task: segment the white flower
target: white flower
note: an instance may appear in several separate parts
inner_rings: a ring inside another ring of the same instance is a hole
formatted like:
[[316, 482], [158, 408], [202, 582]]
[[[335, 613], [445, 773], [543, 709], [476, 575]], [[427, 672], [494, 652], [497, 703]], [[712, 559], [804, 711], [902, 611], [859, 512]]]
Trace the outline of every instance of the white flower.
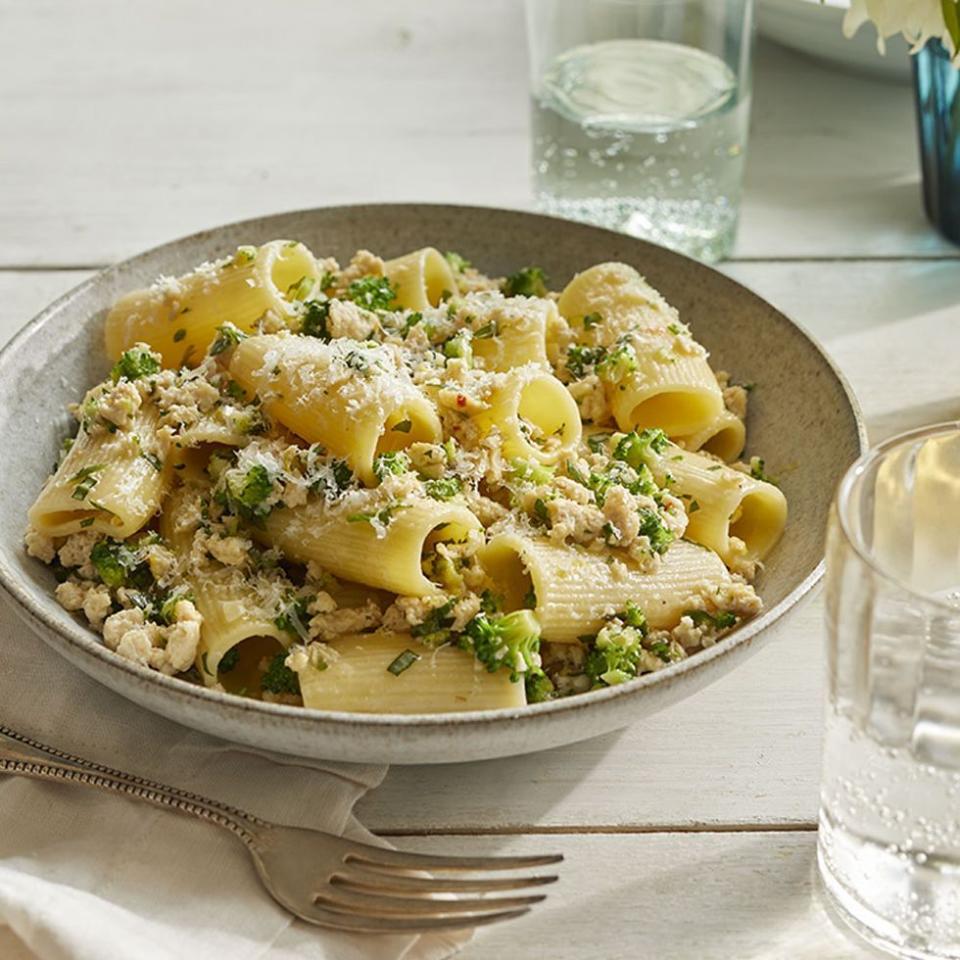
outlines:
[[916, 53], [932, 38], [939, 38], [957, 65], [960, 65], [960, 53], [944, 18], [943, 8], [945, 3], [956, 4], [955, 0], [852, 0], [844, 21], [844, 33], [849, 38], [868, 20], [876, 26], [878, 50], [885, 53], [885, 39], [900, 33], [911, 45], [911, 52]]

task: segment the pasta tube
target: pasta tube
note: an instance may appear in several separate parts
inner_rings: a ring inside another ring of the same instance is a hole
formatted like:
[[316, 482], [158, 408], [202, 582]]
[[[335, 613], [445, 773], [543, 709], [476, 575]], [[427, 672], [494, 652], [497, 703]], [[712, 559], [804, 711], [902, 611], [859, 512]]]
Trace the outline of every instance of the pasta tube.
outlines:
[[683, 498], [687, 504], [688, 520], [685, 536], [715, 551], [730, 565], [742, 558], [749, 561], [761, 560], [770, 551], [782, 534], [787, 518], [787, 501], [778, 487], [698, 454], [686, 452], [671, 444], [652, 467], [659, 481], [667, 483], [671, 492]]
[[[236, 568], [219, 568], [210, 561], [205, 569], [195, 570], [189, 579], [195, 606], [203, 618], [197, 653], [196, 667], [206, 685], [212, 686], [219, 682], [219, 664], [228, 651], [243, 644], [245, 655], [237, 668], [231, 671], [230, 686], [255, 688], [254, 675], [260, 657], [289, 645], [290, 635], [275, 625], [273, 611], [264, 610], [263, 604], [247, 578]], [[202, 490], [182, 484], [171, 496], [161, 517], [160, 533], [174, 552], [184, 560], [189, 556], [201, 515]]]
[[559, 545], [545, 539], [506, 533], [494, 537], [480, 553], [480, 560], [495, 585], [495, 592], [504, 597], [506, 610], [519, 609], [535, 597], [534, 612], [541, 626], [543, 640], [555, 642], [576, 642], [580, 636], [596, 633], [609, 615], [623, 610], [629, 601], [642, 608], [649, 624], [653, 629], [675, 627], [684, 611], [697, 605], [695, 600], [732, 581], [721, 559], [713, 552], [683, 541], [674, 542], [654, 571], [647, 571], [628, 560], [622, 562], [622, 569], [614, 571], [604, 554], [593, 553], [577, 546]]
[[481, 529], [481, 523], [464, 505], [426, 500], [417, 500], [393, 505], [373, 516], [338, 513], [332, 514], [324, 502], [316, 499], [301, 507], [273, 511], [264, 522], [264, 539], [279, 548], [293, 560], [304, 562], [313, 560], [338, 577], [408, 596], [419, 596], [437, 593], [441, 587], [426, 577], [421, 566], [436, 541], [461, 541], [472, 531]]
[[346, 459], [355, 473], [368, 485], [374, 484], [373, 463], [378, 454], [402, 449], [419, 441], [434, 442], [442, 441], [442, 427], [433, 405], [416, 387], [388, 349], [343, 339], [326, 343], [314, 338], [285, 334], [254, 337], [244, 340], [233, 349], [229, 367], [231, 374], [248, 392], [259, 394], [269, 414], [303, 439], [322, 444], [329, 451]]
[[82, 426], [71, 448], [54, 475], [50, 477], [29, 512], [30, 524], [46, 537], [62, 537], [88, 529], [120, 539], [128, 537], [143, 527], [157, 511], [170, 481], [170, 464], [161, 460], [155, 444], [159, 415], [153, 403], [145, 403], [134, 415], [130, 428], [112, 433], [101, 427], [91, 434]]
[[441, 300], [457, 293], [457, 284], [453, 271], [446, 259], [436, 249], [427, 247], [386, 262], [384, 266], [384, 273], [396, 290], [396, 302], [400, 307], [420, 311], [439, 304]]
[[504, 456], [512, 458], [531, 459], [544, 464], [552, 464], [575, 450], [582, 434], [582, 424], [576, 403], [562, 383], [553, 376], [528, 365], [503, 376], [492, 392], [486, 408], [474, 414], [474, 419], [485, 434], [496, 428], [501, 436]]
[[323, 669], [311, 664], [298, 674], [304, 706], [316, 709], [385, 714], [438, 713], [525, 706], [524, 682], [511, 682], [508, 669], [490, 673], [469, 653], [449, 645], [434, 649], [421, 645], [405, 634], [375, 633], [344, 637], [333, 642]]
[[746, 433], [744, 422], [729, 410], [724, 410], [718, 418], [700, 432], [676, 439], [677, 444], [690, 451], [704, 451], [712, 454], [729, 463], [737, 459], [743, 451], [745, 445]]
[[303, 300], [320, 278], [320, 270], [312, 253], [302, 243], [277, 240], [258, 247], [241, 247], [233, 258], [218, 264], [206, 265], [188, 274], [127, 295], [119, 300], [106, 316], [105, 334], [107, 353], [114, 360], [136, 342], [145, 342], [161, 354], [166, 367], [195, 366], [200, 362], [216, 335], [217, 329], [227, 320], [246, 333], [254, 332], [260, 319], [267, 315], [284, 324], [295, 314], [294, 300]]

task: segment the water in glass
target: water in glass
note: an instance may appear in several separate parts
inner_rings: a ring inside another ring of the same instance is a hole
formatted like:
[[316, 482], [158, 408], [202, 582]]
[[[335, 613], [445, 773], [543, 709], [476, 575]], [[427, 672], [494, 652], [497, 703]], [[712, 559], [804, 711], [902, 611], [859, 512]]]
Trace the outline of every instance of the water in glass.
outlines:
[[598, 224], [652, 240], [706, 260], [716, 260], [730, 252], [736, 230], [749, 115], [749, 92], [740, 88], [736, 74], [718, 57], [688, 45], [651, 39], [619, 39], [575, 46], [550, 62], [533, 93], [532, 115], [534, 180], [538, 204], [545, 212]]
[[825, 733], [818, 854], [825, 888], [846, 921], [877, 946], [904, 959], [960, 958], [960, 433], [951, 426], [935, 435], [909, 439], [871, 457], [856, 479], [842, 483], [828, 541], [827, 601], [829, 692]]

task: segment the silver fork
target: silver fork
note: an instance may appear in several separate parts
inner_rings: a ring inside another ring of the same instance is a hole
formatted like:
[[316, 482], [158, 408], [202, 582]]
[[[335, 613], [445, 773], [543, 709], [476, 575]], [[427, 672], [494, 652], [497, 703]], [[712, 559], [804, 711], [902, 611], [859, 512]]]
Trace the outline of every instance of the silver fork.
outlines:
[[516, 875], [496, 877], [439, 877], [432, 874], [491, 871], [514, 871], [561, 862], [562, 855], [507, 857], [454, 857], [407, 853], [347, 840], [320, 831], [271, 823], [220, 802], [119, 771], [55, 749], [0, 725], [0, 773], [85, 785], [117, 793], [217, 824], [242, 841], [250, 854], [263, 885], [281, 906], [307, 922], [340, 930], [375, 933], [413, 933], [478, 926], [518, 917], [545, 898], [544, 894], [486, 897], [492, 893], [521, 890], [555, 882], [557, 875]]

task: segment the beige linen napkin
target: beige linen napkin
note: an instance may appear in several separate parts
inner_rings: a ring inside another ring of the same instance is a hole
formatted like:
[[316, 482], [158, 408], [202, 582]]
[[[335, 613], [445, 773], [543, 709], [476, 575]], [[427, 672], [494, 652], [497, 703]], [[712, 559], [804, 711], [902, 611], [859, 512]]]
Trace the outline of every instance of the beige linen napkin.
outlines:
[[[173, 960], [324, 958], [328, 960], [438, 960], [451, 955], [469, 938], [465, 935], [375, 937], [336, 933], [292, 919], [260, 886], [245, 850], [229, 833], [208, 824], [84, 787], [42, 783], [0, 774], [0, 956], [35, 957], [48, 960]], [[355, 802], [385, 777], [385, 766], [339, 764], [295, 759], [234, 745], [191, 731], [148, 712], [103, 688], [67, 663], [19, 622], [5, 596], [0, 601], [0, 723], [83, 757], [233, 804], [265, 818], [371, 841], [372, 837], [352, 815]]]

